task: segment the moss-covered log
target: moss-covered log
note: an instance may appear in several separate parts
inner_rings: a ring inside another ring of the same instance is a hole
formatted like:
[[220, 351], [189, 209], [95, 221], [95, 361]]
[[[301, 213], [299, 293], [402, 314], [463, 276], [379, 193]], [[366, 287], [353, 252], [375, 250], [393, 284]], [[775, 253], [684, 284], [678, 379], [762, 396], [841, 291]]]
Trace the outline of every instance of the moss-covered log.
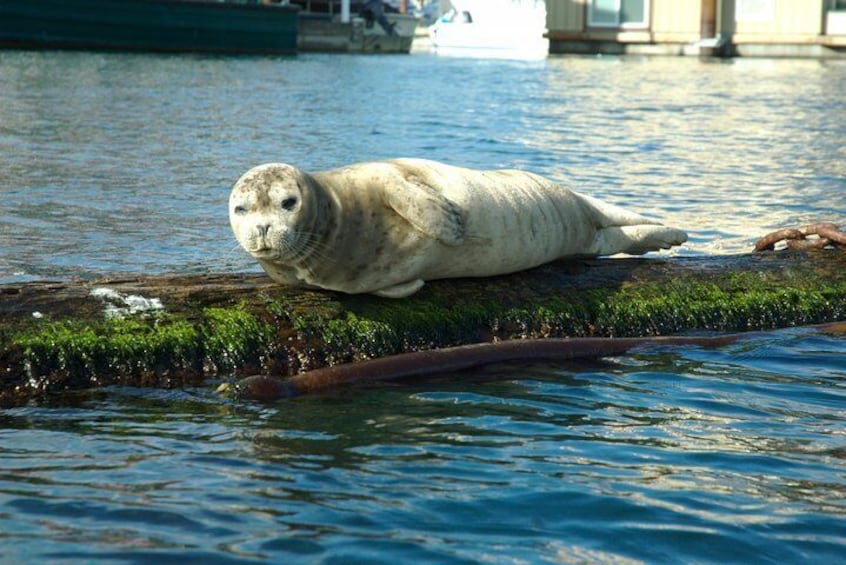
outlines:
[[812, 252], [788, 251], [751, 255], [662, 259], [606, 259], [556, 263], [511, 276], [429, 282], [417, 295], [400, 300], [281, 288], [262, 275], [194, 275], [127, 278], [81, 282], [39, 282], [0, 286], [0, 398], [18, 398], [40, 392], [116, 384], [170, 387], [256, 373], [287, 375], [328, 365], [438, 347], [504, 339], [583, 336], [643, 336], [676, 334], [697, 330], [733, 332], [846, 320], [846, 254], [836, 250]]

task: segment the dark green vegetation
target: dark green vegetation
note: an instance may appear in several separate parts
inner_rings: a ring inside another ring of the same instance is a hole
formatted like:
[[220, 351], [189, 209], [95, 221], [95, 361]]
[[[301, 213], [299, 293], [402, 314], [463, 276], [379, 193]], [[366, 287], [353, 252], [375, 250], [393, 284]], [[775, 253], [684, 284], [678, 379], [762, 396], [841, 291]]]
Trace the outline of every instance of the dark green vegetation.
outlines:
[[[846, 255], [836, 250], [702, 258], [596, 260], [553, 264], [513, 276], [431, 282], [411, 298], [399, 300], [280, 288], [261, 275], [168, 276], [91, 282], [35, 283], [0, 287], [0, 398], [18, 398], [35, 393], [116, 384], [170, 387], [261, 372], [283, 376], [318, 367], [429, 348], [504, 339], [580, 336], [646, 336], [676, 334], [698, 330], [733, 332], [846, 320]], [[91, 290], [103, 286], [121, 294], [160, 299], [163, 309], [105, 317], [103, 299], [91, 296]]]

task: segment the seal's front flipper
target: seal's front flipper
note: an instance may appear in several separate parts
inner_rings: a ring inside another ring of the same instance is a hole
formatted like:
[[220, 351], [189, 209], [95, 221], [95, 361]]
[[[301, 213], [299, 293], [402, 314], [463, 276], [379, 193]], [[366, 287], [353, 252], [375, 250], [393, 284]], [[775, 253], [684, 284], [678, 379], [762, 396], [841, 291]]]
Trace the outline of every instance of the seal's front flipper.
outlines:
[[378, 290], [372, 293], [378, 296], [389, 298], [403, 298], [412, 295], [424, 286], [424, 281], [420, 279], [416, 279], [411, 281]]
[[687, 239], [687, 233], [677, 229], [655, 224], [643, 224], [639, 225], [616, 227], [609, 227], [598, 230], [594, 246], [596, 255], [612, 255], [618, 253], [625, 253], [635, 255], [639, 255], [652, 251], [669, 248], [684, 243]]
[[446, 198], [437, 190], [414, 178], [406, 178], [401, 188], [394, 188], [386, 191], [386, 202], [389, 207], [420, 231], [427, 235], [436, 239], [449, 246], [457, 246], [463, 243], [466, 231], [466, 221], [464, 211], [454, 202]]
[[304, 282], [302, 278], [298, 276], [295, 269], [287, 266], [260, 259], [258, 259], [258, 262], [270, 277], [277, 282], [287, 286], [293, 286], [302, 287]]

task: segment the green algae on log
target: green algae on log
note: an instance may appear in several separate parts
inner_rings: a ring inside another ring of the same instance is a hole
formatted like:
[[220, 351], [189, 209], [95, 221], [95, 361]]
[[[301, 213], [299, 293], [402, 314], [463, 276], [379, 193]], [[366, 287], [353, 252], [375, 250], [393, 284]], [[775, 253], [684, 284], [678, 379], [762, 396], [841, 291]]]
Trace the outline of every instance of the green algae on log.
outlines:
[[222, 379], [259, 373], [285, 376], [324, 366], [446, 346], [510, 339], [586, 336], [648, 336], [678, 334], [698, 330], [732, 332], [821, 323], [846, 319], [846, 254], [835, 250], [812, 252], [790, 251], [751, 255], [661, 259], [647, 258], [605, 259], [553, 263], [524, 273], [491, 278], [432, 281], [412, 297], [399, 300], [282, 288], [263, 275], [228, 274], [143, 277], [71, 282], [34, 282], [0, 286], [0, 399], [22, 398], [37, 393], [116, 384], [169, 387], [200, 384], [207, 378]]

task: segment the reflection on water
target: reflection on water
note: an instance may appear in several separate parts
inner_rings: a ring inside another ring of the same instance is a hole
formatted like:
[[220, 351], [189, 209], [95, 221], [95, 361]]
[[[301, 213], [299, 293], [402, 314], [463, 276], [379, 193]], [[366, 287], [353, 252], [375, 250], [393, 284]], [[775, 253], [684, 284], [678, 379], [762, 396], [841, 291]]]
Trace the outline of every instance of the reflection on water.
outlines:
[[567, 166], [571, 177], [589, 176], [576, 182], [578, 186], [590, 185], [625, 202], [640, 202], [695, 234], [686, 252], [748, 252], [749, 242], [766, 230], [828, 217], [843, 221], [846, 207], [846, 124], [835, 115], [844, 108], [846, 65], [826, 66], [815, 62], [795, 61], [773, 66], [771, 62], [705, 63], [696, 60], [650, 59], [641, 62], [564, 59], [553, 63], [559, 71], [549, 83], [550, 112], [554, 117], [534, 146], [541, 147], [566, 143], [575, 160]]
[[591, 562], [835, 562], [846, 550], [842, 532], [846, 494], [843, 371], [846, 341], [793, 329], [717, 350], [656, 350], [586, 365], [500, 367], [435, 382], [357, 390], [263, 406], [224, 403], [207, 389], [176, 392], [111, 389], [0, 412], [0, 523], [11, 562], [117, 561], [138, 563], [184, 560], [212, 563], [291, 562]]
[[425, 157], [478, 168], [519, 167], [550, 176], [581, 190], [644, 212], [691, 231], [691, 242], [677, 252], [687, 254], [748, 251], [754, 238], [771, 229], [822, 219], [846, 222], [846, 98], [846, 64], [839, 62], [785, 61], [704, 62], [678, 58], [552, 58], [545, 61], [480, 60], [417, 55], [406, 57], [360, 57], [234, 58], [5, 52], [0, 56], [0, 182], [5, 204], [0, 215], [0, 282], [40, 277], [89, 276], [117, 271], [174, 272], [245, 270], [257, 268], [237, 247], [228, 228], [226, 201], [231, 184], [245, 169], [266, 161], [287, 161], [315, 171], [364, 160], [404, 156]]

